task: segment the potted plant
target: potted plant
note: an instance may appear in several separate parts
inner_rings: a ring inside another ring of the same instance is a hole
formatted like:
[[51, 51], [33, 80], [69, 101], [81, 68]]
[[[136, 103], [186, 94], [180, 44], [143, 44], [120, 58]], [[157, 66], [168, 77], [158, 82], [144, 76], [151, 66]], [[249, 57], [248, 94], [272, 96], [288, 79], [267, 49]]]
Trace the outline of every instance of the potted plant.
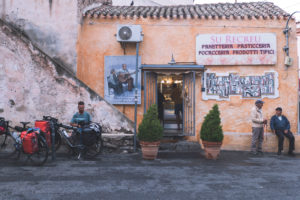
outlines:
[[205, 149], [205, 155], [207, 159], [217, 159], [218, 156], [220, 152], [220, 150], [224, 136], [221, 124], [220, 114], [217, 103], [213, 107], [205, 117], [205, 118], [200, 131], [200, 137], [202, 141], [202, 143]]
[[157, 156], [158, 150], [160, 143], [160, 141], [163, 135], [163, 128], [158, 118], [158, 114], [157, 105], [153, 103], [144, 115], [141, 123], [138, 128], [138, 139], [139, 139], [142, 150], [143, 158], [146, 159], [152, 160], [156, 158]]

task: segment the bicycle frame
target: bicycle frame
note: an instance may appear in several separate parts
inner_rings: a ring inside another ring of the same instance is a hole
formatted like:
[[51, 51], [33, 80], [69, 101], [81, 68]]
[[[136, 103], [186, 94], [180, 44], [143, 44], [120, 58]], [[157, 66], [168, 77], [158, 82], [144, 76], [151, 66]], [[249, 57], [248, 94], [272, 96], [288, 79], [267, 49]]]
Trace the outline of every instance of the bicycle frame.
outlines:
[[[48, 155], [48, 149], [46, 141], [42, 133], [36, 134], [39, 147], [39, 150], [34, 152], [35, 153], [26, 153], [23, 148], [23, 142], [20, 137], [20, 135], [15, 135], [27, 129], [26, 124], [30, 123], [28, 122], [20, 122], [23, 124], [23, 128], [21, 127], [13, 127], [9, 126], [9, 121], [5, 121], [7, 127], [4, 133], [5, 134], [4, 139], [1, 145], [1, 148], [5, 147], [5, 145], [8, 145], [7, 140], [8, 138], [12, 139], [11, 143], [9, 147], [11, 147], [9, 153], [4, 153], [4, 154], [3, 158], [7, 158], [12, 156], [16, 153], [18, 154], [16, 158], [19, 159], [21, 153], [25, 154], [31, 162], [35, 165], [42, 165], [47, 161]], [[11, 129], [16, 130], [16, 132], [11, 131]], [[44, 153], [46, 153], [42, 156], [40, 155]], [[7, 150], [6, 148], [4, 151]], [[42, 158], [42, 160], [39, 159]]]
[[[82, 136], [83, 129], [80, 127], [75, 127], [58, 123], [58, 119], [54, 118], [50, 116], [43, 116], [43, 120], [46, 120], [51, 122], [53, 130], [55, 130], [55, 135], [59, 135], [59, 140], [64, 141], [64, 142], [73, 152], [74, 153], [78, 154], [78, 160], [81, 156], [81, 154], [86, 152], [87, 151], [90, 153], [93, 148], [84, 144], [83, 143], [83, 134]], [[75, 134], [79, 136], [79, 143], [80, 144], [74, 143], [69, 139], [73, 136], [67, 137], [64, 131], [66, 131], [67, 130], [72, 130], [73, 132], [73, 134]], [[99, 153], [101, 151], [103, 144], [103, 142], [100, 133], [100, 137], [98, 134], [97, 139], [97, 145], [100, 140], [100, 149]]]

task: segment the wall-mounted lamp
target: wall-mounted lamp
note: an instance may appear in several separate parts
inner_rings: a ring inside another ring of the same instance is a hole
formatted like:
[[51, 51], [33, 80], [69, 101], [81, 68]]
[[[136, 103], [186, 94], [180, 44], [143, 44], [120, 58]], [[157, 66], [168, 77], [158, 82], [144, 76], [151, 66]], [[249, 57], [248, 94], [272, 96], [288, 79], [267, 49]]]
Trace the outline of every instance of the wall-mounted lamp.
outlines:
[[171, 60], [168, 64], [172, 65], [176, 64], [176, 62], [173, 56], [173, 52], [172, 55]]

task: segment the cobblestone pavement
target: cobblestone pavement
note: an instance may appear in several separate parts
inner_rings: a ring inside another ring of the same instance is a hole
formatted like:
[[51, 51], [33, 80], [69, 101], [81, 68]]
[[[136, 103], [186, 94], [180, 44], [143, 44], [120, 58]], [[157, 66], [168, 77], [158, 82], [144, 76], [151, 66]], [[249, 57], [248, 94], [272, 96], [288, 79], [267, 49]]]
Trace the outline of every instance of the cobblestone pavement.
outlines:
[[34, 167], [25, 163], [6, 160], [0, 160], [0, 199], [7, 200], [11, 199], [15, 200], [24, 199], [32, 200], [51, 199], [70, 199], [74, 200], [81, 199], [89, 200], [94, 199], [149, 199], [153, 200], [164, 199], [251, 199], [286, 199], [300, 199], [300, 155], [291, 158], [285, 155], [279, 156], [272, 154], [265, 154], [261, 156], [252, 156], [245, 152], [234, 152], [222, 151], [220, 159], [216, 161], [206, 160], [200, 152], [191, 153], [175, 152], [160, 152], [158, 160], [152, 161], [142, 160], [140, 153], [124, 154], [108, 154], [100, 155], [97, 159], [88, 161], [78, 161], [59, 154], [56, 162], [49, 161], [44, 167]]

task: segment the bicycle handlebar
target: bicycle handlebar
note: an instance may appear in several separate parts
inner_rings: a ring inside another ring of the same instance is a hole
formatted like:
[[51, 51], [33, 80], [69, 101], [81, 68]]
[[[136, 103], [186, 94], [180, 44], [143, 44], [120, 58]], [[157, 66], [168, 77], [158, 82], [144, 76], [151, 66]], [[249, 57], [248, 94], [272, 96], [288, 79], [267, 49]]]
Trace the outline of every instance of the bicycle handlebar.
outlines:
[[71, 126], [62, 124], [61, 123], [56, 125], [59, 125], [57, 126], [67, 129], [74, 130], [78, 130], [78, 128], [76, 127]]
[[51, 116], [43, 116], [43, 120], [50, 121], [55, 122], [53, 123], [58, 123], [58, 119]]
[[71, 130], [75, 130], [75, 131], [79, 129], [76, 127], [71, 126], [62, 124], [63, 123], [58, 123], [58, 119], [51, 116], [43, 116], [43, 120], [50, 121], [54, 123], [54, 125], [60, 127]]

